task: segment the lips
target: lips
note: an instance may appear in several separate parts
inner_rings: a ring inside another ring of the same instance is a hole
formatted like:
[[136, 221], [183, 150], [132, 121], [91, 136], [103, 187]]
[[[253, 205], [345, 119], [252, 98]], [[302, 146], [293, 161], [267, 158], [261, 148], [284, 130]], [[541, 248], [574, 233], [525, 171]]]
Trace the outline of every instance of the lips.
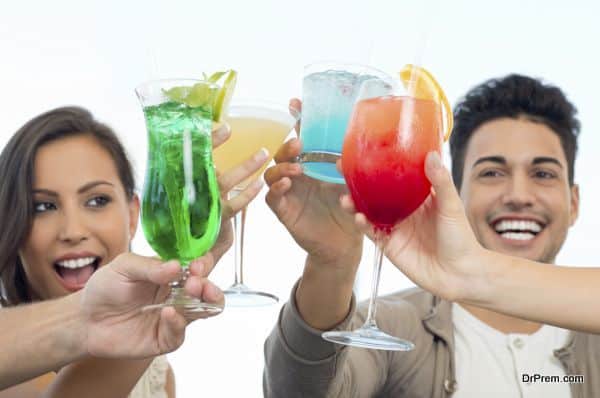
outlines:
[[97, 270], [101, 260], [100, 256], [96, 256], [89, 254], [82, 254], [80, 255], [70, 255], [64, 256], [54, 263], [54, 268], [62, 285], [69, 291], [76, 291], [83, 288], [93, 273]]

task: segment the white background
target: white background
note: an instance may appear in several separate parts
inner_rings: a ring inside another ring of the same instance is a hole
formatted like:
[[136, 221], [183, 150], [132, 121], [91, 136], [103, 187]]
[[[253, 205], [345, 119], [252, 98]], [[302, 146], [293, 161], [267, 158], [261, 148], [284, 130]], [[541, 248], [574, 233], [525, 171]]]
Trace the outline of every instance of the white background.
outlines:
[[[581, 265], [598, 263], [596, 232], [600, 221], [596, 207], [600, 200], [600, 192], [595, 183], [600, 145], [597, 99], [600, 64], [597, 41], [600, 37], [600, 9], [594, 1], [550, 1], [506, 0], [494, 2], [468, 1], [370, 1], [295, 1], [113, 1], [91, 2], [56, 0], [49, 2], [19, 1], [3, 2], [0, 8], [0, 146], [27, 120], [45, 110], [71, 103], [89, 108], [99, 119], [108, 123], [119, 133], [130, 153], [141, 188], [146, 152], [146, 139], [142, 113], [132, 90], [138, 83], [152, 78], [201, 76], [201, 72], [232, 68], [240, 71], [236, 97], [259, 98], [286, 103], [291, 96], [301, 96], [302, 65], [318, 60], [329, 59], [370, 63], [392, 73], [406, 63], [415, 61], [416, 49], [424, 36], [430, 39], [422, 61], [437, 77], [454, 103], [468, 88], [486, 79], [516, 72], [542, 77], [562, 88], [577, 106], [583, 127], [575, 176], [581, 187], [581, 215], [559, 258], [559, 262]], [[262, 343], [277, 319], [278, 307], [228, 311], [217, 318], [195, 323], [189, 328], [185, 345], [169, 356], [176, 374], [179, 397], [261, 397]], [[247, 227], [246, 278], [250, 286], [270, 290], [285, 301], [303, 266], [303, 255], [264, 204], [264, 193], [250, 208]], [[381, 280], [383, 293], [412, 285], [387, 263]], [[212, 277], [223, 288], [233, 280], [233, 256], [226, 255]], [[359, 296], [366, 297], [371, 267], [371, 246], [367, 244], [358, 285]], [[141, 254], [152, 254], [139, 230], [133, 249]]]

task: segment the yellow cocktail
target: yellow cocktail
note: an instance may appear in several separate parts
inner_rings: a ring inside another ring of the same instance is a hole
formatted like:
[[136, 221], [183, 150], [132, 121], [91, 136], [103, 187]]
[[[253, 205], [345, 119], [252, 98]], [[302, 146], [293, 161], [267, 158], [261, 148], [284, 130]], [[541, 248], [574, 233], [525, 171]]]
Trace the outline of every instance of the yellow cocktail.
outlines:
[[[281, 114], [277, 113], [266, 114], [264, 109], [256, 107], [238, 107], [231, 108], [225, 120], [231, 130], [231, 137], [223, 144], [214, 150], [213, 159], [219, 172], [227, 172], [244, 161], [263, 148], [268, 150], [270, 160], [282, 144], [292, 128], [295, 121], [293, 117], [285, 113]], [[266, 167], [266, 163], [262, 168], [237, 187], [243, 189], [250, 183], [261, 176]]]
[[[262, 148], [268, 149], [270, 161], [295, 125], [297, 119], [290, 114], [287, 108], [279, 105], [261, 102], [252, 102], [235, 104], [230, 107], [225, 119], [231, 130], [231, 136], [226, 142], [213, 151], [213, 159], [218, 171], [224, 173], [242, 163]], [[243, 282], [243, 249], [244, 227], [246, 208], [237, 213], [234, 220], [235, 240], [235, 283], [225, 291], [226, 305], [242, 307], [266, 305], [276, 303], [279, 299], [272, 294], [248, 288]], [[231, 191], [231, 195], [237, 194], [262, 175], [267, 165], [262, 168]]]

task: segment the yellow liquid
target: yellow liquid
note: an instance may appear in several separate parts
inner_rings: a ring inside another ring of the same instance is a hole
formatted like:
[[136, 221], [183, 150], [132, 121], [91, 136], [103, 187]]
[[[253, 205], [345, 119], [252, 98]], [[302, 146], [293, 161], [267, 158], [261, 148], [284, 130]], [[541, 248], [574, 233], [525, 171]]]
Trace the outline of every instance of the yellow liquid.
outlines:
[[[266, 148], [269, 153], [269, 162], [282, 144], [294, 125], [283, 123], [279, 121], [245, 116], [236, 116], [234, 117], [227, 117], [226, 121], [231, 130], [231, 137], [223, 144], [213, 150], [213, 157], [217, 170], [221, 173], [225, 173], [236, 167], [252, 156], [262, 148]], [[242, 183], [238, 184], [237, 188], [243, 188], [258, 178], [264, 171], [268, 165], [268, 161], [263, 167]]]

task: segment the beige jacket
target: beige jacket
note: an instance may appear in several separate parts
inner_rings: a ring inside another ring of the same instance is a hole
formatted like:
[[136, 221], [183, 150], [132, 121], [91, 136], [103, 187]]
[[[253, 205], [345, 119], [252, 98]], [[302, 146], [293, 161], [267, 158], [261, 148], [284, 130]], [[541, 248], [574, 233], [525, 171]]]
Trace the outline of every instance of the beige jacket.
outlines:
[[[451, 303], [440, 299], [422, 290], [415, 288], [378, 298], [377, 323], [382, 330], [392, 335], [407, 339], [415, 343], [416, 348], [409, 352], [395, 352], [353, 348], [333, 344], [321, 339], [321, 332], [310, 327], [300, 318], [294, 302], [295, 292], [294, 288], [289, 302], [284, 305], [276, 326], [265, 342], [265, 364], [263, 387], [265, 397], [320, 397], [361, 398], [374, 397], [439, 398], [450, 397], [459, 386], [455, 380], [453, 324], [451, 314]], [[567, 345], [554, 351], [554, 355], [561, 361], [567, 375], [583, 374], [586, 381], [582, 384], [570, 384], [573, 398], [591, 398], [600, 397], [600, 335], [572, 332]], [[350, 330], [362, 325], [367, 311], [367, 303], [361, 304], [356, 312], [354, 297], [348, 317], [335, 329]]]

